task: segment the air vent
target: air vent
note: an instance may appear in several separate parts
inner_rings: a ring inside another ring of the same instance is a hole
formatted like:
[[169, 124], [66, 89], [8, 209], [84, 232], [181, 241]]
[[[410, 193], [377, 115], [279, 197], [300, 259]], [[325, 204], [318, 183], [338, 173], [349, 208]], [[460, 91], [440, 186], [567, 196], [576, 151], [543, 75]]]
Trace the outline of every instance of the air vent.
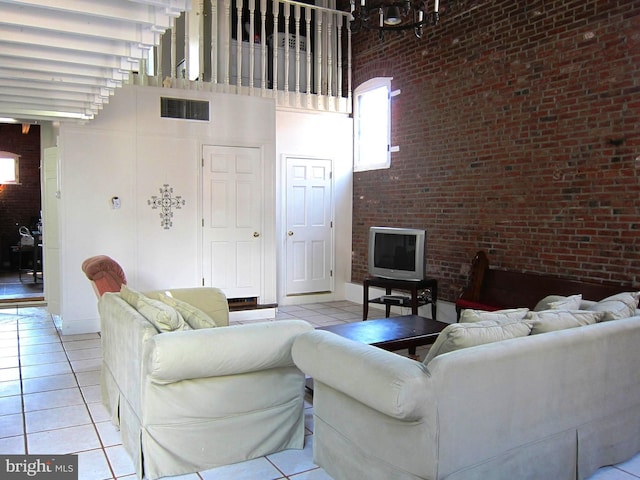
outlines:
[[205, 121], [209, 121], [209, 101], [204, 101], [161, 97], [161, 117], [170, 118], [196, 120]]

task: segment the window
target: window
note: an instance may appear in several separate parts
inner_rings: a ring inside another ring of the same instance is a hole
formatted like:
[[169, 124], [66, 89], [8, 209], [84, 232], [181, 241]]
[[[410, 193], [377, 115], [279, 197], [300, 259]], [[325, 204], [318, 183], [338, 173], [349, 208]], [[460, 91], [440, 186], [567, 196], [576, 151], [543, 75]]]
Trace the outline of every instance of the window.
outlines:
[[391, 84], [392, 77], [379, 77], [367, 81], [360, 85], [354, 92], [354, 171], [361, 171], [386, 168], [390, 167], [390, 130], [391, 116], [390, 112]]
[[0, 184], [19, 184], [19, 155], [7, 152], [0, 152]]

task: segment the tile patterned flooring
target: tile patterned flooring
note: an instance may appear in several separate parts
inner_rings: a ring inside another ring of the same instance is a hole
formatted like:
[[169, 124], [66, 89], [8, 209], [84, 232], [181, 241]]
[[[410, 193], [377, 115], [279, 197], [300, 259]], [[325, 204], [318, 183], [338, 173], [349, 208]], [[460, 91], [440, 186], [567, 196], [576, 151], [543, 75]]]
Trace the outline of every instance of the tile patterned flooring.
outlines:
[[[79, 457], [79, 480], [135, 478], [132, 462], [122, 446], [119, 432], [112, 426], [100, 401], [99, 371], [101, 358], [101, 346], [98, 334], [62, 336], [43, 307], [13, 307], [0, 309], [0, 454], [54, 454], [75, 453]], [[313, 439], [312, 398], [308, 397], [306, 403], [306, 440], [304, 450], [290, 450], [245, 462], [174, 478], [228, 480], [332, 480], [328, 474], [313, 464], [312, 455]], [[361, 306], [350, 302], [330, 302], [332, 303], [280, 307], [277, 319], [302, 318], [318, 326], [361, 320]], [[618, 465], [600, 469], [590, 480], [631, 480], [640, 478], [640, 453], [630, 460]], [[381, 311], [372, 310], [373, 316]]]

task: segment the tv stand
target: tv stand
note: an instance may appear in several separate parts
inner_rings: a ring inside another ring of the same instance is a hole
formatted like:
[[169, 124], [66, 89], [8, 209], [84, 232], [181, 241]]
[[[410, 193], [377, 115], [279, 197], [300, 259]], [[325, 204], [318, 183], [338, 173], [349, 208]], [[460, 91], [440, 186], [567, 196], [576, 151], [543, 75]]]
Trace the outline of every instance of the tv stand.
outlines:
[[[385, 304], [385, 316], [389, 318], [391, 306], [411, 307], [412, 311], [412, 315], [418, 315], [418, 307], [431, 303], [432, 320], [437, 320], [436, 316], [437, 310], [436, 304], [437, 300], [437, 280], [432, 278], [427, 278], [420, 280], [398, 280], [375, 277], [367, 277], [363, 283], [363, 320], [367, 320], [368, 315], [369, 303], [381, 304]], [[385, 288], [386, 295], [369, 300], [369, 287], [376, 287]], [[410, 298], [399, 295], [392, 295], [392, 290], [405, 291], [410, 292]], [[418, 294], [424, 291], [425, 295], [420, 297]]]

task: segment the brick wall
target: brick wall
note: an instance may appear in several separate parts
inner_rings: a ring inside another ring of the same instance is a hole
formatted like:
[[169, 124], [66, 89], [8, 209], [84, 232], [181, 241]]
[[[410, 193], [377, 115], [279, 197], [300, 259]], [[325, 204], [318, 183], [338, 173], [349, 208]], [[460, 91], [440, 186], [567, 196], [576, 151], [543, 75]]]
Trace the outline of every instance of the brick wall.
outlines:
[[392, 107], [392, 145], [400, 145], [400, 152], [392, 154], [392, 168], [354, 174], [353, 281], [358, 282], [366, 275], [367, 231], [373, 225], [417, 227], [427, 229], [427, 273], [439, 279], [442, 299], [454, 300], [467, 281], [468, 265], [477, 250], [486, 250], [494, 267], [554, 274], [575, 278], [640, 285], [640, 5], [640, 1], [528, 1], [499, 0], [472, 2], [476, 10], [443, 12], [439, 26], [426, 29], [421, 41], [408, 32], [404, 37], [387, 34], [382, 43], [374, 32], [354, 33], [354, 87], [373, 76], [393, 76], [392, 88], [401, 90]]
[[40, 128], [37, 124], [31, 126], [28, 134], [22, 134], [22, 124], [0, 124], [0, 150], [20, 155], [20, 185], [0, 185], [0, 268], [5, 268], [14, 260], [11, 255], [11, 246], [17, 244], [19, 239], [18, 229], [20, 225], [31, 226], [33, 222], [37, 220], [40, 214], [41, 204], [40, 173]]

